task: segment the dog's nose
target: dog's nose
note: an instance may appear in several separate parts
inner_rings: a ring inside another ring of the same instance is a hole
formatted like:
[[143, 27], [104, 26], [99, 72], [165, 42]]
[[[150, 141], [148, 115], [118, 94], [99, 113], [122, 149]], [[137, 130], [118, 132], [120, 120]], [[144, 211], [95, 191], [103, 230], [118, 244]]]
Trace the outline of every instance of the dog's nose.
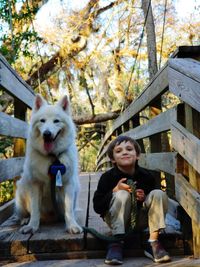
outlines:
[[49, 130], [45, 130], [43, 134], [43, 137], [46, 141], [50, 141], [52, 139], [52, 135], [50, 131]]

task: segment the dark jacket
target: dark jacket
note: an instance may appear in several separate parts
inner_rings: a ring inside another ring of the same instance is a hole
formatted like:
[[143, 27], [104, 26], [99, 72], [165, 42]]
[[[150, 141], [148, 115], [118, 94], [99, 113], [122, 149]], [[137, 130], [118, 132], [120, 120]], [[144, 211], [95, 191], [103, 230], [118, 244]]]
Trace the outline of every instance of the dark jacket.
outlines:
[[[98, 183], [97, 189], [94, 194], [93, 201], [93, 207], [96, 213], [100, 214], [103, 218], [105, 214], [108, 211], [113, 192], [112, 193], [113, 188], [117, 185], [118, 181], [123, 178], [131, 179], [136, 182], [136, 188], [139, 189], [143, 189], [145, 193], [145, 195], [149, 194], [149, 192], [156, 188], [155, 180], [153, 176], [150, 171], [137, 165], [136, 164], [135, 174], [131, 175], [124, 173], [115, 166], [115, 167], [102, 174]], [[141, 206], [142, 202], [138, 202], [138, 206]]]

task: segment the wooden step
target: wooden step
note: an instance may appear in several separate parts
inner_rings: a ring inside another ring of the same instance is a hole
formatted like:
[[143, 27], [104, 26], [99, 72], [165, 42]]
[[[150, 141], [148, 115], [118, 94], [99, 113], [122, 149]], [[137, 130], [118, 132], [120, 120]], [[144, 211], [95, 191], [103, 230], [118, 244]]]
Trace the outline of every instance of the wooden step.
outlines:
[[[41, 225], [40, 230], [34, 234], [20, 234], [18, 230], [20, 226], [17, 223], [16, 218], [12, 216], [0, 226], [0, 259], [2, 260], [9, 259], [15, 261], [24, 261], [38, 259], [44, 260], [55, 259], [71, 259], [100, 258], [105, 257], [107, 242], [100, 240], [88, 233], [73, 235], [66, 233], [64, 223], [60, 223], [48, 225]], [[83, 226], [92, 227], [102, 234], [110, 235], [109, 229], [102, 219], [94, 211], [92, 205], [92, 199], [94, 191], [96, 187], [99, 176], [95, 174], [91, 175], [84, 175], [86, 174], [80, 176], [81, 183], [82, 187], [80, 197], [80, 203], [79, 220]], [[134, 233], [128, 237], [125, 243], [125, 256], [129, 256], [134, 257], [143, 256], [143, 245], [148, 236], [143, 233]], [[171, 255], [184, 255], [184, 241], [181, 235], [170, 234], [168, 235], [161, 236], [162, 242]]]

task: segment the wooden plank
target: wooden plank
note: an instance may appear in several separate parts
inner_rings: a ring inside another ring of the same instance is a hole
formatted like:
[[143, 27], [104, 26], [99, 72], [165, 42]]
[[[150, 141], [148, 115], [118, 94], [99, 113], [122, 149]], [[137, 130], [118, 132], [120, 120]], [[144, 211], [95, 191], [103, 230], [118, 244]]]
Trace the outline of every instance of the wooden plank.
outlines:
[[[193, 246], [194, 256], [199, 258], [200, 256], [200, 240], [199, 225], [193, 220], [192, 219], [192, 224], [193, 242]], [[185, 104], [185, 124], [187, 129], [193, 134], [194, 132], [194, 128], [193, 123], [194, 119], [193, 118], [192, 109], [189, 105]], [[199, 192], [199, 183], [198, 183], [200, 175], [198, 173], [193, 167], [189, 165], [189, 181], [193, 188], [198, 192]]]
[[172, 108], [174, 109], [167, 110], [166, 112], [161, 113], [144, 124], [128, 131], [124, 133], [123, 134], [123, 135], [127, 135], [135, 139], [136, 140], [145, 138], [153, 135], [159, 133], [169, 130], [171, 127], [171, 121], [176, 119], [176, 115], [177, 113], [176, 108]]
[[175, 174], [176, 164], [176, 159], [177, 153], [175, 152], [168, 152], [164, 153], [153, 153], [141, 154], [139, 161], [140, 166], [144, 167], [145, 168], [157, 171], [162, 171], [169, 174], [173, 175]]
[[34, 92], [28, 84], [15, 72], [2, 55], [0, 55], [0, 86], [10, 94], [26, 104], [29, 108], [32, 108], [33, 103], [35, 96], [34, 97]]
[[0, 207], [0, 224], [1, 224], [11, 216], [13, 212], [14, 208], [14, 200], [11, 200]]
[[180, 173], [175, 175], [175, 184], [176, 198], [177, 200], [181, 205], [187, 213], [196, 223], [196, 224], [200, 225], [200, 196], [197, 192], [183, 176]]
[[[190, 133], [194, 134], [194, 121], [192, 108], [189, 105], [185, 104], [185, 124], [186, 128]], [[192, 166], [189, 166], [189, 181], [192, 186], [199, 192], [200, 192], [200, 186], [199, 182], [200, 176]], [[200, 131], [198, 124], [196, 124], [196, 130]]]
[[117, 128], [118, 128], [147, 106], [150, 104], [153, 99], [162, 94], [167, 90], [168, 84], [168, 74], [167, 63], [155, 76], [153, 79], [147, 86], [144, 90], [138, 97], [135, 101], [133, 101], [121, 115], [114, 121], [113, 125], [108, 132], [107, 132], [101, 145], [99, 153], [100, 153], [103, 148], [104, 145], [109, 138]]
[[172, 137], [172, 147], [192, 166], [200, 173], [200, 140], [185, 129], [182, 125], [177, 122], [173, 122], [171, 131]]
[[20, 234], [19, 231], [19, 226], [15, 216], [12, 216], [12, 217], [0, 226], [0, 257], [3, 258], [10, 258], [14, 256], [22, 256], [26, 254], [27, 254], [28, 248], [28, 241], [31, 235], [32, 234]]
[[[74, 235], [70, 234], [65, 231], [65, 225], [64, 223], [65, 222], [51, 225], [41, 225], [40, 230], [31, 237], [29, 241], [29, 253], [35, 253], [33, 254], [44, 253], [58, 253], [72, 251], [78, 251], [83, 250], [84, 246], [84, 233]], [[89, 173], [85, 174], [81, 174], [79, 177], [80, 179], [81, 189], [79, 199], [79, 208], [76, 214], [78, 222], [83, 226], [85, 226], [87, 213], [88, 195]]]
[[79, 204], [78, 217], [78, 221], [80, 225], [84, 226], [86, 223], [87, 211], [88, 199], [89, 181], [90, 177], [90, 173], [81, 173], [79, 176], [81, 188], [80, 187], [79, 200]]
[[[191, 106], [198, 111], [200, 111], [200, 104], [199, 106], [200, 100], [200, 75], [199, 76], [194, 74], [193, 77], [190, 77], [184, 73], [181, 73], [181, 72], [169, 67], [169, 90], [177, 96], [183, 101], [190, 105]], [[198, 70], [200, 74], [200, 66], [200, 65], [198, 65]]]
[[[41, 224], [39, 231], [33, 235], [21, 235], [18, 231], [19, 226], [16, 221], [12, 220], [10, 224], [8, 221], [1, 225], [0, 230], [0, 253], [2, 257], [25, 257], [30, 254], [35, 255], [43, 253], [47, 254], [56, 253], [66, 253], [72, 251], [83, 251], [85, 244], [84, 235], [83, 233], [75, 235], [69, 234], [65, 231], [65, 223], [45, 224]], [[81, 215], [86, 216], [87, 207], [88, 185], [89, 178], [89, 174], [85, 174], [80, 176], [81, 187], [80, 202], [80, 208], [79, 212], [82, 212]], [[81, 225], [85, 225], [86, 218], [82, 218], [82, 222]], [[78, 218], [80, 218], [80, 214], [77, 214]]]
[[32, 254], [43, 253], [54, 253], [59, 252], [74, 251], [78, 251], [83, 250], [84, 246], [84, 244], [83, 233], [79, 234], [70, 234], [66, 232], [64, 223], [57, 223], [59, 224], [43, 225], [40, 226], [40, 230], [31, 236], [30, 240], [29, 241], [29, 248], [28, 253], [34, 253]]
[[[128, 131], [123, 133], [122, 134], [122, 135], [126, 135], [131, 137], [135, 139], [136, 140], [148, 137], [153, 135], [159, 133], [169, 130], [171, 127], [171, 122], [172, 120], [176, 120], [177, 116], [177, 108], [173, 108], [161, 113], [144, 124]], [[97, 159], [98, 166], [101, 159], [107, 152], [107, 151], [109, 144], [107, 144], [99, 155]]]
[[7, 180], [12, 179], [17, 176], [21, 175], [23, 168], [24, 161], [24, 157], [19, 157], [17, 158], [13, 158], [2, 160], [0, 160], [0, 182], [6, 181]]
[[28, 124], [25, 122], [16, 118], [14, 118], [2, 112], [0, 112], [0, 134], [12, 137], [25, 138], [25, 139], [27, 138]]
[[[198, 82], [200, 82], [200, 62], [196, 60], [189, 58], [184, 59], [180, 58], [176, 59], [169, 59], [168, 63], [169, 69], [172, 69], [177, 71], [194, 80]], [[170, 77], [169, 75], [169, 79], [170, 81]]]
[[[97, 231], [101, 233], [101, 234], [110, 235], [110, 231], [108, 227], [101, 217], [96, 213], [95, 212], [93, 208], [93, 196], [95, 191], [97, 187], [98, 181], [101, 175], [101, 173], [99, 172], [92, 176], [91, 180], [90, 189], [90, 195], [89, 214], [88, 227], [93, 228]], [[95, 237], [90, 234], [87, 234], [87, 249], [90, 250], [104, 249], [106, 248], [106, 244], [103, 241], [99, 240], [97, 241]]]
[[[163, 152], [159, 153], [142, 153], [139, 160], [139, 165], [142, 167], [156, 171], [160, 172], [161, 171], [173, 175], [175, 174], [176, 164], [176, 159], [177, 153], [175, 152]], [[110, 162], [109, 158], [107, 157], [106, 157], [102, 159], [97, 166], [97, 170], [98, 169], [104, 164]]]

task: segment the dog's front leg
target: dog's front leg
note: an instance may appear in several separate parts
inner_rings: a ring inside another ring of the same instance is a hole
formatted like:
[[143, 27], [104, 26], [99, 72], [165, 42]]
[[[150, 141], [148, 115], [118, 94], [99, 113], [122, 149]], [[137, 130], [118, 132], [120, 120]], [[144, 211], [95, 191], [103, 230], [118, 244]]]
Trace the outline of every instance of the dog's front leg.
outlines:
[[29, 209], [30, 215], [30, 219], [28, 225], [24, 225], [24, 226], [20, 228], [20, 232], [24, 234], [30, 233], [34, 233], [39, 229], [40, 217], [40, 206], [41, 200], [39, 188], [38, 184], [34, 184], [29, 189], [30, 203]]
[[75, 219], [74, 210], [74, 194], [75, 194], [74, 190], [74, 186], [69, 184], [68, 184], [66, 188], [65, 187], [64, 197], [65, 215], [66, 231], [72, 234], [77, 234], [82, 232], [84, 230], [78, 224]]

